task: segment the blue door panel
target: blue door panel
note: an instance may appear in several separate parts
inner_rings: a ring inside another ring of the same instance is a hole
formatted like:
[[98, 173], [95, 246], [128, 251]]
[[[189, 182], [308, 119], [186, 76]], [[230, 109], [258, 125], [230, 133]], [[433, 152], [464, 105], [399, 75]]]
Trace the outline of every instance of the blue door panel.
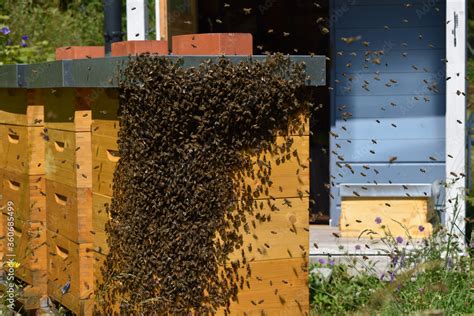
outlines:
[[[445, 48], [445, 38], [439, 34], [444, 34], [445, 30], [444, 26], [436, 27], [419, 27], [412, 30], [408, 29], [392, 29], [388, 30], [382, 29], [336, 29], [335, 36], [337, 51], [354, 51], [381, 50], [388, 51], [395, 48], [410, 50], [425, 50], [428, 55], [433, 48], [438, 49]], [[341, 39], [343, 38], [352, 38], [360, 36], [360, 40], [348, 44]], [[365, 46], [364, 42], [369, 42], [369, 46]], [[420, 40], [420, 34], [422, 38]]]
[[[430, 8], [424, 0], [407, 1], [403, 0], [336, 0], [331, 2], [331, 14], [339, 17], [332, 24], [332, 59], [334, 63], [331, 73], [332, 96], [330, 152], [331, 190], [331, 225], [338, 225], [340, 210], [339, 184], [344, 183], [398, 183], [402, 184], [419, 183], [431, 183], [445, 178], [445, 81], [445, 1], [438, 1]], [[398, 158], [389, 163], [391, 157]]]
[[374, 119], [387, 118], [392, 118], [407, 117], [418, 118], [428, 116], [440, 116], [444, 117], [445, 113], [445, 103], [446, 99], [445, 95], [430, 95], [426, 101], [423, 97], [410, 95], [408, 96], [359, 96], [356, 98], [349, 96], [338, 96], [337, 101], [335, 114], [337, 120], [343, 121], [344, 118], [348, 119], [353, 118], [370, 118]]
[[[410, 163], [398, 164], [376, 163], [360, 163], [356, 164], [351, 164], [352, 171], [346, 167], [344, 168], [337, 168], [335, 174], [332, 174], [331, 180], [338, 184], [343, 183], [374, 183], [374, 181], [381, 183], [399, 183], [403, 184], [408, 183], [431, 183], [439, 179], [443, 179], [445, 176], [445, 167], [444, 163]], [[363, 176], [361, 173], [365, 174], [367, 176]], [[369, 166], [369, 169], [364, 168]]]
[[[379, 95], [386, 96], [417, 95], [421, 98], [426, 95], [440, 94], [444, 92], [446, 84], [444, 74], [440, 75], [429, 73], [393, 73], [389, 74], [383, 73], [379, 75], [364, 73], [337, 73], [336, 78], [335, 88], [337, 96], [375, 96]], [[376, 75], [379, 80], [375, 79]]]
[[[422, 14], [423, 10], [423, 4], [417, 4], [408, 8], [405, 6], [398, 4], [384, 6], [384, 10], [373, 10], [369, 9], [365, 6], [354, 6], [338, 20], [338, 29], [351, 28], [383, 28], [388, 25], [388, 30], [392, 28], [401, 28], [425, 26], [444, 26], [444, 18], [442, 10], [431, 9]], [[364, 19], [360, 20], [360, 16], [364, 16]]]
[[392, 163], [411, 162], [426, 162], [427, 160], [435, 162], [444, 162], [445, 158], [445, 139], [420, 139], [398, 140], [376, 140], [376, 145], [370, 140], [351, 140], [350, 144], [346, 140], [340, 139], [334, 140], [335, 146], [334, 152], [345, 160], [340, 160], [338, 156], [332, 161], [344, 163], [358, 163], [362, 160], [367, 163], [380, 162], [388, 163], [394, 157], [398, 158]]
[[[427, 116], [422, 119], [415, 117], [406, 116], [397, 118], [382, 118], [378, 119], [368, 118], [355, 118], [345, 121], [337, 120], [333, 130], [341, 139], [434, 139], [444, 138], [445, 134], [444, 130], [445, 122], [444, 118], [440, 116]], [[390, 125], [394, 123], [396, 127]]]
[[360, 52], [354, 53], [349, 51], [339, 52], [338, 57], [338, 72], [342, 72], [349, 73], [353, 69], [359, 70], [363, 69], [364, 73], [374, 73], [377, 71], [381, 73], [406, 72], [413, 73], [422, 73], [427, 72], [444, 75], [445, 66], [439, 63], [445, 58], [445, 49], [433, 49], [430, 53], [431, 58], [425, 58], [424, 54], [427, 50], [412, 50], [392, 49], [383, 53], [383, 55], [377, 54], [372, 54], [366, 55]]

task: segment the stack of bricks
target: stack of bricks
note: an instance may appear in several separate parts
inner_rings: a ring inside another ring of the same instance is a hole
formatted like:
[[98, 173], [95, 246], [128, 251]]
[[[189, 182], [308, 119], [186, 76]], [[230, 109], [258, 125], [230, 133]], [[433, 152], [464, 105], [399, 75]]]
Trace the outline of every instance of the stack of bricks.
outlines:
[[[92, 314], [94, 285], [93, 278], [93, 266], [92, 195], [92, 168], [91, 133], [92, 115], [90, 105], [94, 97], [92, 89], [78, 89], [48, 89], [44, 90], [45, 106], [46, 146], [45, 151], [46, 189], [48, 264], [48, 293], [53, 300], [57, 301], [78, 315], [88, 315]], [[56, 60], [104, 57], [104, 47], [68, 47], [58, 49], [56, 53]]]
[[[45, 193], [45, 168], [44, 157], [45, 143], [42, 136], [44, 131], [44, 110], [41, 92], [37, 90], [11, 89], [1, 89], [0, 94], [0, 206], [2, 212], [0, 218], [0, 233], [2, 237], [0, 245], [4, 263], [13, 260], [16, 264], [15, 276], [28, 284], [20, 298], [26, 309], [38, 308], [41, 299], [47, 295], [47, 253], [45, 220], [46, 222]], [[3, 268], [8, 269], [8, 265]]]

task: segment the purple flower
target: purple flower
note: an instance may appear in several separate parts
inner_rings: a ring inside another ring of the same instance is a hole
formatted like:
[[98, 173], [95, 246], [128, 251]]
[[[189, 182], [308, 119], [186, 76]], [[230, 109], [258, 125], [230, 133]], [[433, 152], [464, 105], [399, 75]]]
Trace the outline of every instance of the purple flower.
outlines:
[[329, 260], [329, 264], [330, 266], [334, 266], [335, 264], [335, 260], [333, 259], [334, 260]]
[[317, 260], [319, 261], [318, 262], [322, 265], [326, 264], [326, 260], [321, 258]]
[[395, 267], [397, 265], [398, 261], [398, 256], [394, 256], [392, 260], [392, 263]]
[[2, 34], [6, 35], [10, 33], [11, 32], [8, 26], [6, 26], [2, 28], [1, 27], [0, 31]]
[[24, 35], [20, 38], [24, 41], [25, 41], [29, 39], [29, 36], [28, 35]]
[[419, 227], [418, 225], [418, 229], [421, 233], [422, 232], [425, 230], [424, 226], [420, 225]]
[[396, 239], [396, 241], [398, 244], [402, 244], [403, 242], [403, 238], [400, 236], [399, 235]]
[[375, 219], [375, 223], [380, 224], [382, 223], [382, 219], [380, 217], [376, 217]]
[[23, 39], [20, 44], [21, 47], [27, 47], [28, 45], [27, 44]]
[[361, 246], [360, 245], [356, 245], [355, 248], [357, 250], [361, 250]]
[[384, 273], [380, 276], [380, 280], [383, 281], [385, 277], [385, 273]]
[[390, 275], [390, 282], [393, 282], [395, 279], [395, 271], [392, 271]]

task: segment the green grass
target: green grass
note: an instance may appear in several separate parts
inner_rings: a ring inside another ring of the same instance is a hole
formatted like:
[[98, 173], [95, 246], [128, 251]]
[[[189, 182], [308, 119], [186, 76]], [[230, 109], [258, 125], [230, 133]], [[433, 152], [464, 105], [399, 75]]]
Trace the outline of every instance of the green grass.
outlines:
[[347, 272], [347, 267], [343, 265], [333, 266], [333, 274], [329, 280], [323, 281], [317, 276], [311, 275], [310, 282], [311, 303], [313, 315], [337, 315], [356, 314], [367, 315], [371, 314], [388, 315], [398, 315], [415, 313], [421, 311], [442, 310], [445, 315], [462, 314], [474, 314], [474, 295], [472, 291], [474, 276], [469, 270], [445, 270], [442, 266], [434, 265], [418, 275], [409, 277], [402, 275], [398, 276], [394, 281], [382, 281], [377, 277], [369, 273], [351, 277]]
[[[404, 315], [430, 311], [440, 311], [445, 315], [474, 314], [474, 265], [472, 248], [465, 248], [460, 241], [465, 236], [457, 236], [444, 228], [438, 227], [432, 236], [421, 241], [414, 241], [407, 235], [401, 244], [387, 230], [381, 241], [386, 245], [389, 262], [382, 271], [374, 269], [375, 264], [367, 257], [354, 257], [336, 265], [324, 262], [315, 264], [311, 267], [310, 271], [316, 268], [315, 273], [310, 274], [309, 283], [312, 315]], [[332, 272], [329, 277], [317, 269], [324, 268]], [[406, 242], [418, 247], [408, 250]], [[358, 273], [348, 273], [356, 267]]]

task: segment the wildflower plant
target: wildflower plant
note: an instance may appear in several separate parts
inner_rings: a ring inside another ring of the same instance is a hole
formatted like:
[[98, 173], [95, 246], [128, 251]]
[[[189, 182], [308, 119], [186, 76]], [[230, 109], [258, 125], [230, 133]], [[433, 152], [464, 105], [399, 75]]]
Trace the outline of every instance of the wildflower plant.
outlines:
[[[397, 221], [406, 234], [394, 236], [388, 227], [383, 224], [393, 219], [377, 217], [373, 220], [382, 228], [382, 235], [366, 229], [360, 236], [360, 244], [356, 244], [354, 249], [359, 256], [345, 256], [346, 259], [339, 259], [337, 264], [330, 265], [326, 262], [319, 261], [312, 265], [309, 282], [312, 315], [329, 314], [346, 314], [351, 313], [367, 315], [373, 314], [392, 315], [404, 314], [435, 309], [444, 311], [445, 315], [454, 314], [474, 314], [474, 287], [473, 260], [465, 246], [465, 236], [453, 232], [452, 225], [441, 226], [438, 222], [431, 236], [421, 239], [416, 239], [411, 236], [407, 227]], [[363, 254], [363, 247], [369, 248], [377, 244], [377, 251], [382, 255], [373, 259]], [[453, 219], [461, 215], [457, 207]], [[426, 229], [420, 224], [417, 231], [422, 232]], [[369, 242], [364, 245], [364, 236]], [[322, 274], [321, 269], [330, 271]]]
[[30, 42], [30, 37], [26, 34], [18, 35], [20, 34], [15, 34], [15, 30], [11, 29], [8, 24], [10, 17], [8, 16], [0, 15], [0, 65], [6, 64], [27, 63], [31, 63], [41, 61], [44, 57], [43, 51], [48, 44], [47, 40], [33, 45]]

